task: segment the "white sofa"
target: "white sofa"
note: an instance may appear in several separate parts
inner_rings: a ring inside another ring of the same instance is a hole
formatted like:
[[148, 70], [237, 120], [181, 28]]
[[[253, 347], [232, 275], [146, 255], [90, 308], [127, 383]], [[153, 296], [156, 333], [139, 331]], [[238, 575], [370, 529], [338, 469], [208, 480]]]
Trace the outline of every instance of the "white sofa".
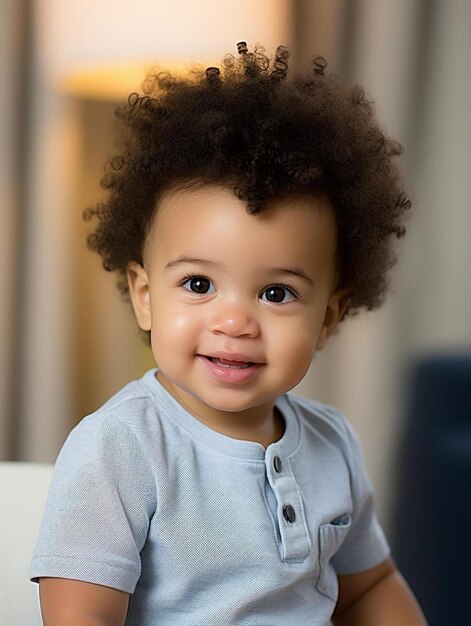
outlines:
[[0, 462], [0, 624], [7, 626], [43, 626], [39, 606], [38, 585], [29, 581], [29, 567], [31, 556], [35, 546], [52, 475], [53, 465], [31, 463], [11, 462]]

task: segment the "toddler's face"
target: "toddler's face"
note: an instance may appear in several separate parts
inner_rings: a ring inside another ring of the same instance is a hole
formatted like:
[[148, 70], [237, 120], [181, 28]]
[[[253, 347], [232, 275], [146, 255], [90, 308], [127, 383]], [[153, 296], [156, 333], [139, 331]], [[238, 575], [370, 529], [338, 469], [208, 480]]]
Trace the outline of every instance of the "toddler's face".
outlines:
[[344, 292], [333, 293], [336, 245], [336, 227], [332, 211], [326, 198], [289, 198], [272, 201], [260, 215], [248, 215], [244, 204], [227, 188], [207, 185], [199, 189], [169, 191], [159, 204], [158, 213], [146, 243], [143, 266], [131, 264], [128, 274], [131, 295], [139, 326], [151, 332], [153, 354], [160, 369], [159, 380], [188, 408], [197, 416], [208, 412], [241, 412], [258, 407], [268, 410], [277, 396], [293, 388], [305, 376], [315, 351], [323, 347], [328, 336], [339, 320], [348, 300]]

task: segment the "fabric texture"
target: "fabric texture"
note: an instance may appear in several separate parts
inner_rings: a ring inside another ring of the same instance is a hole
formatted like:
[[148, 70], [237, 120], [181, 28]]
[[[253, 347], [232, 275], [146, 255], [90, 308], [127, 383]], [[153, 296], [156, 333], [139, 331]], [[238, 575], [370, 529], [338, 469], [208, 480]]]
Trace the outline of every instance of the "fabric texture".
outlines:
[[38, 541], [31, 563], [30, 578], [36, 583], [41, 576], [71, 578], [112, 587], [131, 593], [126, 626], [323, 626], [328, 625], [338, 597], [337, 574], [353, 573], [371, 568], [389, 556], [389, 546], [375, 515], [371, 483], [367, 475], [358, 439], [342, 413], [333, 407], [288, 393], [277, 398], [276, 405], [285, 420], [285, 431], [281, 439], [265, 448], [259, 443], [233, 439], [212, 430], [186, 411], [158, 382], [154, 368], [126, 386], [71, 431], [58, 457]]

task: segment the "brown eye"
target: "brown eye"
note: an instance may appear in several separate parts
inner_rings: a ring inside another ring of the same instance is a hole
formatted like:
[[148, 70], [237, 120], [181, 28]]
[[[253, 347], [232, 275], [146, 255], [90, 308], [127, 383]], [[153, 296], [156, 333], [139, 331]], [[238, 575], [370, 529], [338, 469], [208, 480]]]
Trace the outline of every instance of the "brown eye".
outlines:
[[274, 285], [264, 290], [263, 294], [266, 298], [261, 298], [267, 301], [274, 303], [284, 303], [296, 299], [296, 294], [290, 289], [286, 287]]
[[186, 289], [194, 293], [201, 294], [207, 294], [213, 286], [207, 278], [199, 276], [194, 276], [188, 279], [181, 285]]

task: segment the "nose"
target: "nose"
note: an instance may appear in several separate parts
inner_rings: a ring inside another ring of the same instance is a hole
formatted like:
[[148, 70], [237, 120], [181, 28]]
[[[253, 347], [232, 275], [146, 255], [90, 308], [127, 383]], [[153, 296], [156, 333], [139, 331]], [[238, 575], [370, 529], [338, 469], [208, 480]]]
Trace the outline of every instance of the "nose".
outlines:
[[209, 325], [211, 332], [218, 334], [224, 334], [233, 337], [240, 337], [244, 336], [253, 338], [258, 336], [260, 332], [260, 327], [254, 311], [247, 305], [231, 302], [232, 303], [219, 304], [217, 308], [213, 313], [209, 321]]

